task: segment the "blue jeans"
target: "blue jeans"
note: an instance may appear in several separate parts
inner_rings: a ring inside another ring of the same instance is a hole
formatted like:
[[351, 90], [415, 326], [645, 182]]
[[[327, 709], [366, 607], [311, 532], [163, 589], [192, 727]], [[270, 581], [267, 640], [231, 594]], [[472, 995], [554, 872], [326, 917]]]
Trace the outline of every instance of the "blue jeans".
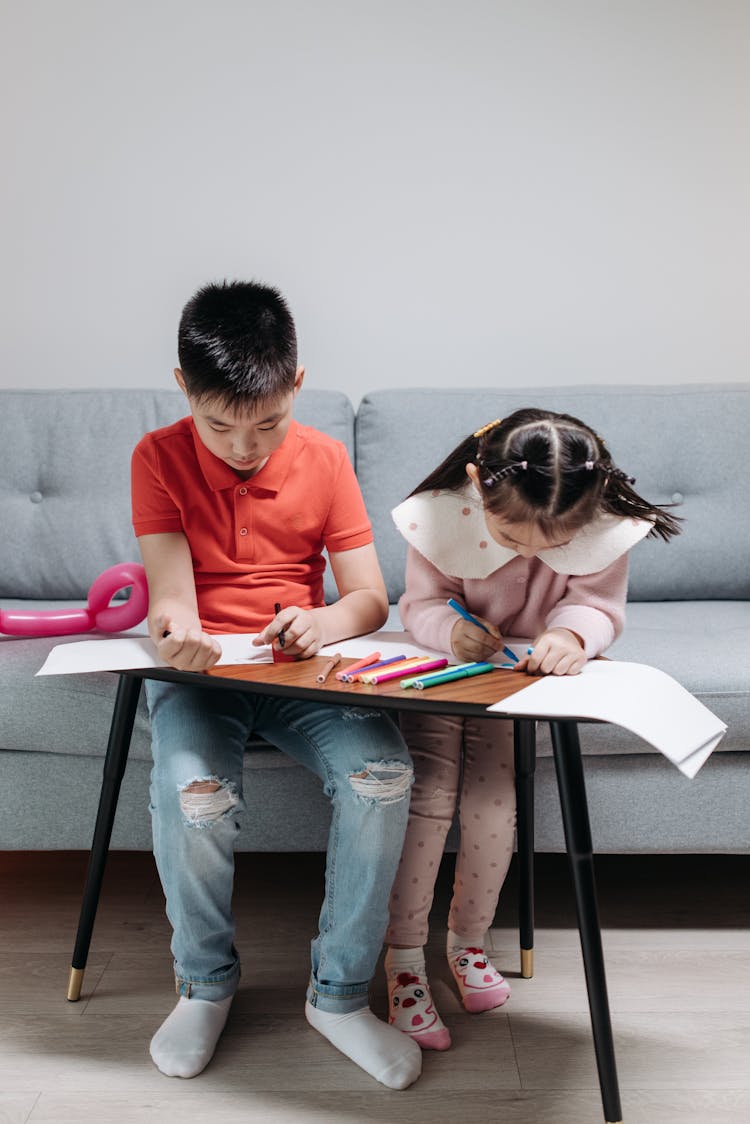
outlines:
[[[387, 923], [389, 894], [401, 854], [413, 774], [407, 749], [395, 724], [381, 711], [256, 695], [248, 692], [146, 680], [146, 691], [152, 727], [151, 807], [155, 856], [173, 930], [172, 946], [178, 994], [217, 1001], [235, 993], [240, 973], [231, 905], [238, 817], [245, 809], [242, 785], [243, 754], [250, 732], [257, 733], [319, 776], [333, 807], [328, 843], [324, 898], [317, 937], [312, 941], [312, 969], [307, 998], [322, 1010], [344, 1013], [364, 1007]], [[186, 790], [201, 780], [219, 783], [216, 791], [199, 793]]]

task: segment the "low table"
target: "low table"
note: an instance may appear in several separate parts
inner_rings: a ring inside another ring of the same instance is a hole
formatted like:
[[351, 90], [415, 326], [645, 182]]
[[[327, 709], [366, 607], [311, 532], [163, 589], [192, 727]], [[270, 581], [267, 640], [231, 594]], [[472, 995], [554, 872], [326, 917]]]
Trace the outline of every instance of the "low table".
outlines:
[[[528, 675], [504, 670], [442, 684], [426, 690], [402, 689], [398, 680], [376, 685], [340, 683], [332, 672], [322, 684], [315, 678], [329, 661], [319, 656], [307, 660], [281, 663], [221, 666], [204, 673], [181, 672], [171, 668], [150, 668], [120, 672], [104, 766], [103, 780], [66, 998], [75, 1002], [80, 996], [122, 778], [124, 773], [142, 680], [149, 678], [189, 684], [211, 690], [238, 689], [266, 695], [291, 696], [328, 704], [366, 707], [464, 716], [505, 718], [504, 712], [486, 710], [530, 685]], [[549, 721], [567, 852], [570, 862], [605, 1124], [622, 1124], [622, 1120], [593, 867], [593, 850], [577, 724], [587, 719], [532, 713], [527, 716], [513, 714], [517, 797], [517, 829], [521, 892], [520, 911], [521, 975], [527, 978], [533, 974], [533, 780], [535, 764], [535, 723], [539, 720]], [[342, 660], [336, 671], [344, 669], [353, 660]]]

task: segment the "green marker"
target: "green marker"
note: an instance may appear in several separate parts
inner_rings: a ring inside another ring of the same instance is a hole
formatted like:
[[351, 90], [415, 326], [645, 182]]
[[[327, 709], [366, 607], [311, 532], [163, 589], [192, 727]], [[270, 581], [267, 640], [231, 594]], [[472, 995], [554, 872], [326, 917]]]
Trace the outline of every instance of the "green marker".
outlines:
[[414, 685], [418, 689], [424, 689], [451, 681], [483, 674], [495, 670], [495, 664], [479, 662], [468, 665], [460, 665], [449, 670], [429, 676], [424, 676], [418, 679]]

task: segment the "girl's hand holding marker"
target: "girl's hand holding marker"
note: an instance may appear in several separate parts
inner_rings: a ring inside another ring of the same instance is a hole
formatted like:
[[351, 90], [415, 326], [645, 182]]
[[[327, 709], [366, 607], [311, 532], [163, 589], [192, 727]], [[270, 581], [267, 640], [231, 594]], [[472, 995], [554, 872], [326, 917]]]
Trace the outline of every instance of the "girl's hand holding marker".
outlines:
[[447, 603], [460, 617], [451, 633], [451, 646], [456, 657], [461, 660], [484, 661], [488, 660], [500, 649], [513, 666], [518, 663], [518, 658], [513, 651], [502, 643], [502, 635], [495, 626], [472, 615], [457, 601], [451, 597]]
[[[576, 634], [566, 628], [549, 629], [540, 635], [520, 661], [513, 651], [507, 646], [502, 647], [503, 654], [512, 662], [500, 666], [529, 674], [555, 674], [559, 675], [578, 674], [586, 663], [587, 659], [581, 640]], [[500, 635], [494, 627], [475, 617], [451, 597], [448, 602], [449, 606], [457, 612], [463, 620], [481, 629], [489, 635], [497, 635], [497, 639], [501, 640]], [[457, 632], [454, 626], [453, 635]]]

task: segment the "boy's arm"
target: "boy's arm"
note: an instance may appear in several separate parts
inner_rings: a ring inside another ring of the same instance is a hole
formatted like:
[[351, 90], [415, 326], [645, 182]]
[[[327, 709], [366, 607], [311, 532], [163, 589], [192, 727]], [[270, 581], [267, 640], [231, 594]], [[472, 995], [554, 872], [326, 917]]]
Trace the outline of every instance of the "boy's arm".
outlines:
[[375, 631], [385, 623], [389, 609], [388, 597], [374, 545], [370, 543], [347, 551], [331, 552], [328, 557], [340, 597], [336, 603], [310, 611], [319, 618], [324, 636], [323, 645], [346, 637], [359, 635]]
[[329, 553], [329, 559], [340, 597], [334, 604], [307, 610], [294, 606], [285, 607], [253, 641], [256, 645], [272, 643], [277, 647], [279, 632], [284, 631], [284, 652], [303, 658], [311, 657], [322, 647], [342, 639], [375, 631], [385, 622], [388, 612], [388, 599], [374, 545], [370, 544], [344, 551]]
[[221, 655], [221, 649], [217, 640], [204, 632], [198, 614], [192, 558], [186, 536], [181, 532], [141, 535], [138, 540], [149, 587], [149, 633], [161, 658], [176, 669], [188, 671], [201, 671], [213, 666]]

